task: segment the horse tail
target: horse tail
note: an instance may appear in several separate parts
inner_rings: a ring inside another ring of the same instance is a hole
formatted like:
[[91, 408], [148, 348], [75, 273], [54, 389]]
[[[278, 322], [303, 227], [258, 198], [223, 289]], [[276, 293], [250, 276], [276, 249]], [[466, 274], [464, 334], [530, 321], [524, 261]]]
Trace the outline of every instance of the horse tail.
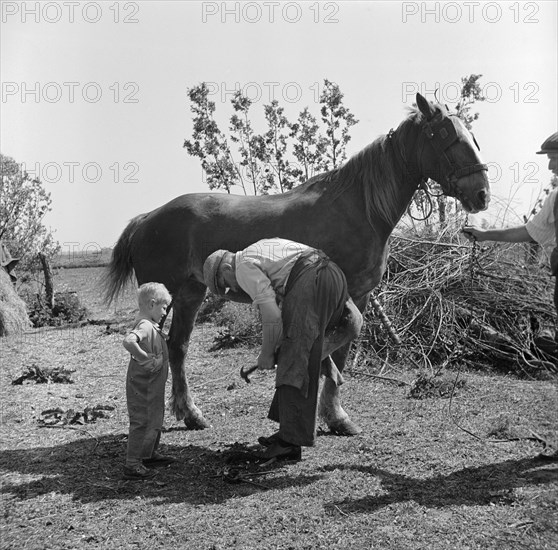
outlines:
[[105, 303], [109, 306], [123, 292], [126, 286], [132, 279], [134, 274], [134, 270], [131, 253], [131, 246], [133, 237], [137, 229], [147, 215], [148, 214], [141, 214], [130, 221], [119, 238], [112, 252], [111, 259], [103, 277], [102, 282], [103, 295]]

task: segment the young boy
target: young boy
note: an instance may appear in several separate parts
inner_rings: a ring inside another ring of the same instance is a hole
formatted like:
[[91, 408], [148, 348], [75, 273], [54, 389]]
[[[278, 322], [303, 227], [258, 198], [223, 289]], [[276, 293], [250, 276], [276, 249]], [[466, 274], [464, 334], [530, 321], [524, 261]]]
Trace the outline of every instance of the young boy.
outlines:
[[158, 326], [171, 301], [171, 296], [163, 284], [150, 282], [140, 286], [138, 293], [139, 313], [134, 327], [124, 340], [122, 344], [131, 355], [126, 378], [126, 394], [130, 425], [124, 474], [124, 479], [150, 479], [157, 473], [147, 468], [162, 466], [175, 462], [173, 458], [161, 455], [156, 452], [159, 442], [163, 424], [165, 384], [168, 376], [168, 351], [165, 338]]

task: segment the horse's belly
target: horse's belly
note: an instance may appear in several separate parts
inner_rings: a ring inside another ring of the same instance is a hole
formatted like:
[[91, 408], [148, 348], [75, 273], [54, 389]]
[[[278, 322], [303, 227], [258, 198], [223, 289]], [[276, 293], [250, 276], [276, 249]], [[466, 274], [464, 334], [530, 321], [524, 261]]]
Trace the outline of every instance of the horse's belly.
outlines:
[[387, 254], [385, 249], [378, 257], [376, 262], [370, 264], [361, 270], [356, 270], [353, 275], [349, 275], [346, 273], [348, 285], [349, 293], [353, 299], [357, 299], [371, 292], [380, 282], [385, 271]]

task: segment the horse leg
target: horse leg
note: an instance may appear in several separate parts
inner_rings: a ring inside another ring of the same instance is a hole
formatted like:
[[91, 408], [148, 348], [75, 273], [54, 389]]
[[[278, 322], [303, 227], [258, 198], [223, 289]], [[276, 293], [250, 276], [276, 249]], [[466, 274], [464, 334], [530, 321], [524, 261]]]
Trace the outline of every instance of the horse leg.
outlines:
[[327, 357], [343, 346], [349, 343], [359, 335], [363, 322], [363, 318], [361, 312], [350, 297], [345, 304], [344, 311], [339, 324], [330, 331], [326, 332], [323, 350], [323, 358]]
[[[349, 416], [341, 405], [340, 389], [335, 379], [326, 376], [321, 393], [318, 411], [321, 418], [325, 421], [332, 432], [338, 435], [352, 436], [359, 433], [363, 430], [356, 424], [350, 420]], [[348, 315], [345, 315], [340, 328], [347, 327], [344, 337], [341, 332], [333, 339], [326, 338], [326, 345], [324, 349], [324, 357], [326, 352], [333, 353], [332, 359], [341, 373], [343, 369], [350, 349], [350, 343], [359, 333], [363, 321], [361, 312], [365, 309], [369, 295], [366, 295], [363, 299], [359, 300], [356, 305], [351, 300], [347, 305]]]
[[172, 374], [172, 393], [170, 403], [171, 411], [179, 421], [183, 419], [186, 427], [195, 430], [209, 428], [210, 424], [205, 420], [201, 411], [195, 404], [190, 391], [186, 375], [186, 357], [193, 328], [198, 310], [205, 296], [206, 287], [200, 283], [190, 280], [173, 296], [173, 318], [168, 341], [170, 367]]

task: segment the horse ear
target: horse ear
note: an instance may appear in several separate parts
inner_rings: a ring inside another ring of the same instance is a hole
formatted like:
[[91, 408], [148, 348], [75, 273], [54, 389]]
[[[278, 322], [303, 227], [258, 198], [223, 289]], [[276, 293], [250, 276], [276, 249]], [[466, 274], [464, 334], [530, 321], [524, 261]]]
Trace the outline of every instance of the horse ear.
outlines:
[[416, 93], [416, 103], [419, 109], [424, 116], [428, 120], [432, 119], [436, 114], [436, 107], [419, 93]]

